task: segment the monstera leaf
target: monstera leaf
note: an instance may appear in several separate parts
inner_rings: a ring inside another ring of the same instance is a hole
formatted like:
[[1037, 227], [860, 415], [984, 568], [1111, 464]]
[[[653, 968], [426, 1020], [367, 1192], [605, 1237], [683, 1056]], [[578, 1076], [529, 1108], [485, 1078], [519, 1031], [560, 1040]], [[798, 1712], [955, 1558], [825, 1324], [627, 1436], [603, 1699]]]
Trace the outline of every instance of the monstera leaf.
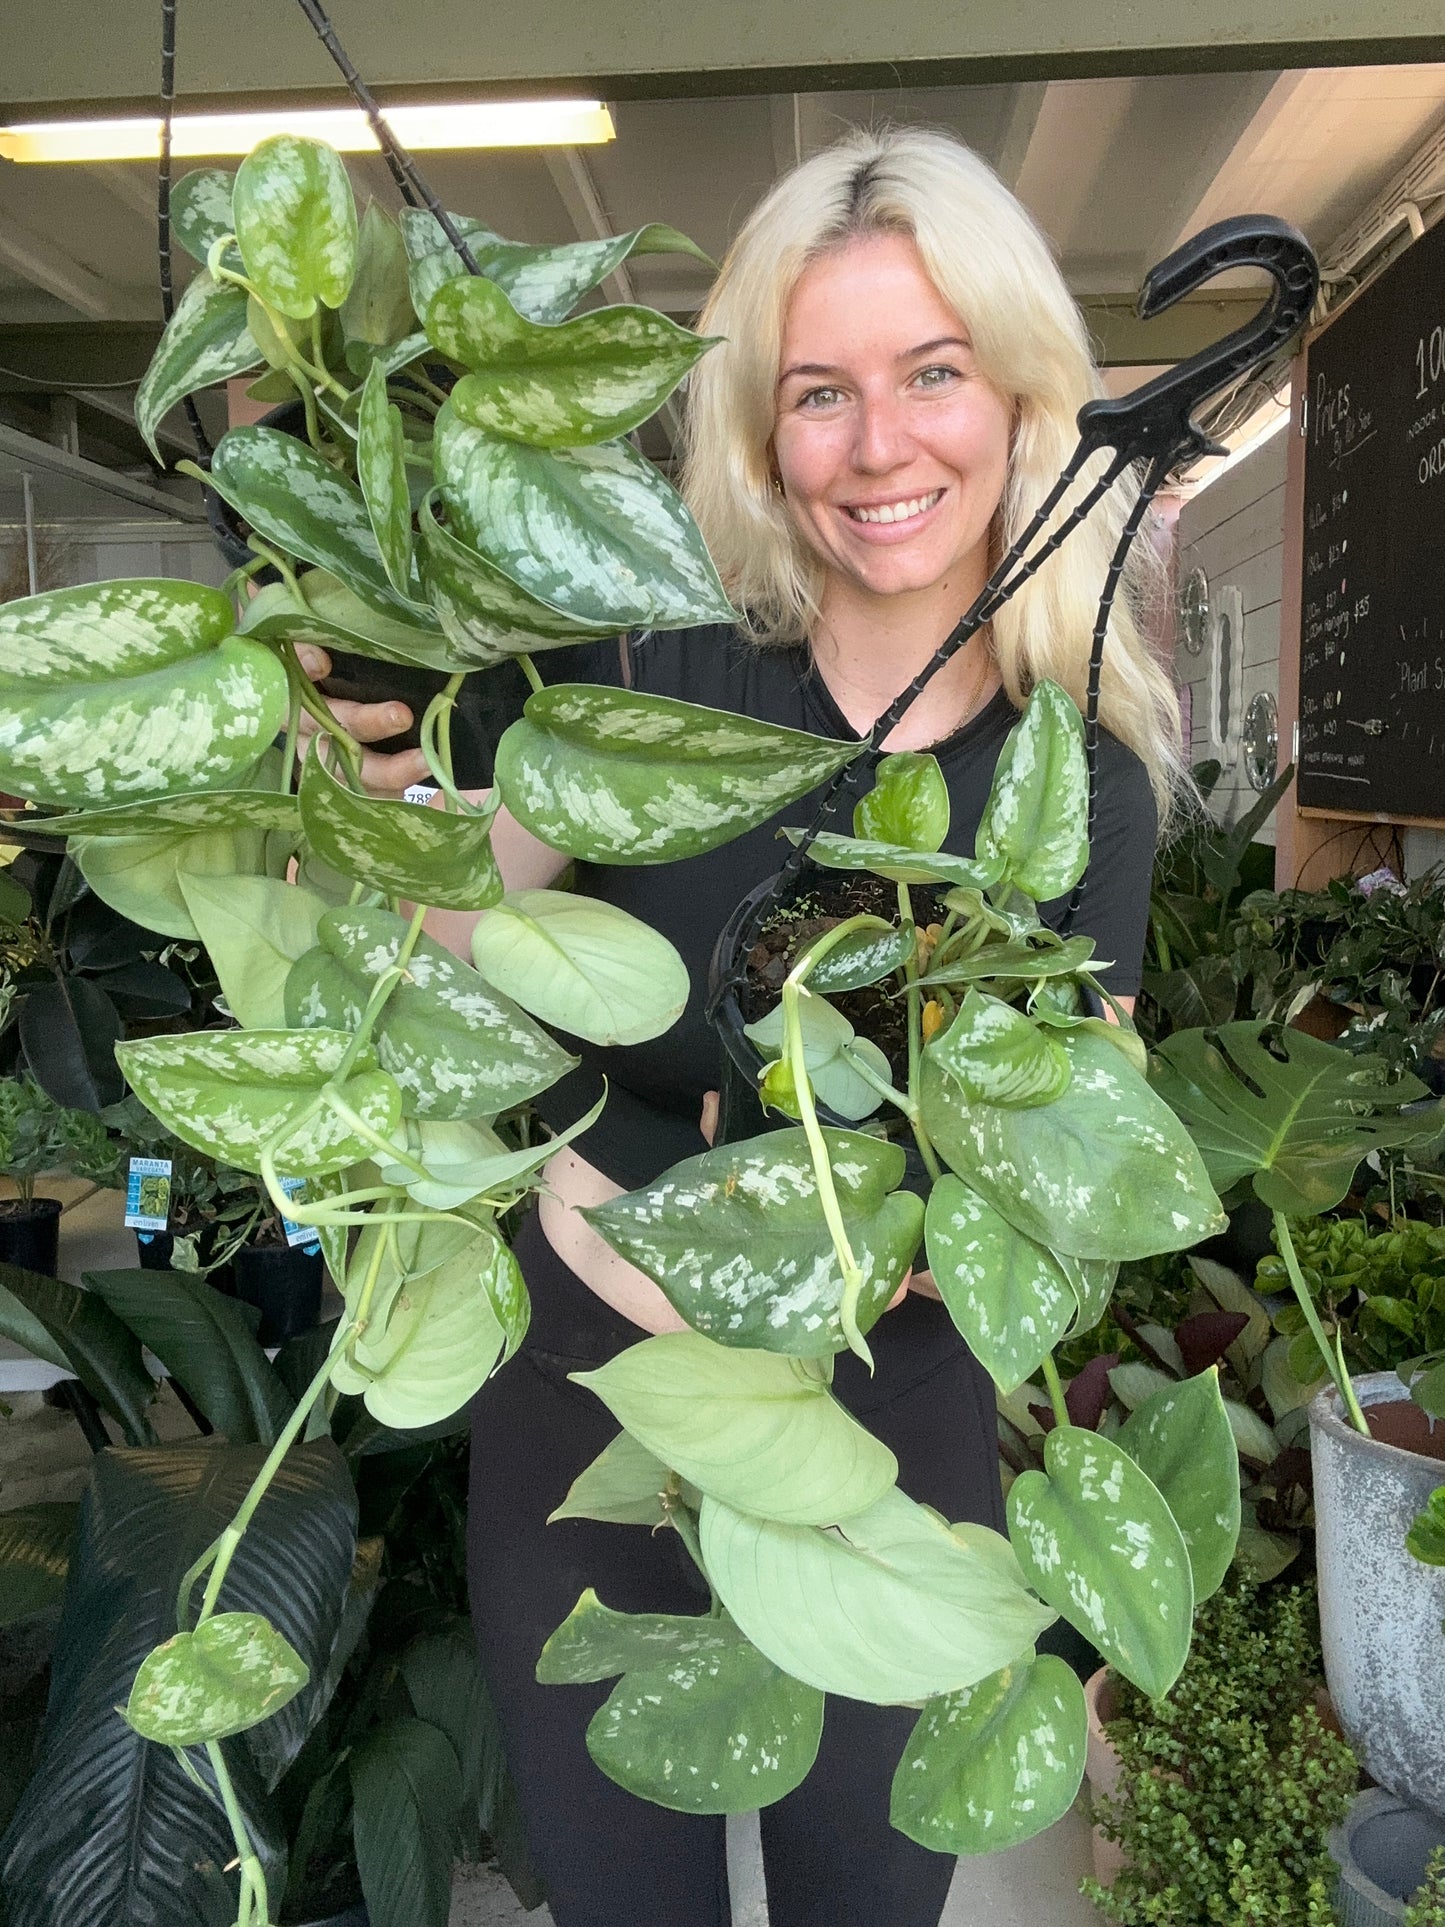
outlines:
[[1248, 1177], [1262, 1203], [1293, 1218], [1329, 1210], [1346, 1195], [1357, 1166], [1371, 1151], [1431, 1141], [1445, 1128], [1445, 1107], [1405, 1117], [1399, 1107], [1427, 1096], [1426, 1087], [1410, 1075], [1394, 1079], [1380, 1057], [1350, 1054], [1302, 1032], [1238, 1022], [1212, 1030], [1177, 1032], [1158, 1047], [1154, 1086], [1189, 1127], [1217, 1189], [1224, 1192]]
[[[582, 1213], [613, 1249], [652, 1278], [693, 1329], [725, 1345], [813, 1356], [846, 1348], [840, 1317], [844, 1282], [823, 1212], [806, 1134], [799, 1128], [716, 1148], [674, 1166], [652, 1185]], [[864, 1278], [857, 1321], [864, 1331], [874, 1323], [911, 1264], [921, 1233], [922, 1203], [913, 1193], [896, 1191], [904, 1173], [904, 1153], [897, 1147], [856, 1132], [824, 1131], [845, 1229]]]
[[38, 802], [71, 808], [108, 805], [176, 790], [216, 788], [254, 764], [286, 719], [287, 689], [284, 669], [268, 651], [235, 636], [232, 607], [221, 591], [193, 583], [139, 579], [57, 590], [0, 606], [0, 787]]
[[755, 826], [838, 771], [857, 753], [857, 746], [668, 698], [579, 684], [561, 684], [530, 696], [523, 717], [509, 727], [499, 745], [495, 775], [513, 815], [547, 844], [585, 861], [636, 865], [678, 860], [710, 850]]

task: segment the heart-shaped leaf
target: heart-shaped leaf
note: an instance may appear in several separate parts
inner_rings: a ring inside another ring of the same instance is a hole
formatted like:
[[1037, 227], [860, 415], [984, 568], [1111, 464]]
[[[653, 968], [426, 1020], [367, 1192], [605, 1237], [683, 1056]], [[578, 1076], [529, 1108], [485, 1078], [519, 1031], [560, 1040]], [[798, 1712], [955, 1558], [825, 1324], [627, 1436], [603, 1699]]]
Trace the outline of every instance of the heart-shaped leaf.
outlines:
[[1239, 1456], [1219, 1386], [1216, 1366], [1194, 1377], [1162, 1388], [1137, 1406], [1118, 1434], [1117, 1442], [1161, 1492], [1182, 1533], [1189, 1553], [1196, 1605], [1217, 1591], [1233, 1558], [1239, 1535], [1241, 1511]]
[[124, 1714], [129, 1724], [147, 1739], [174, 1747], [196, 1745], [246, 1730], [286, 1705], [308, 1683], [309, 1670], [291, 1645], [260, 1613], [228, 1612], [215, 1615], [190, 1632], [179, 1633], [152, 1651], [139, 1668]]
[[[714, 263], [684, 235], [659, 223], [620, 236], [553, 247], [536, 247], [504, 240], [470, 217], [451, 215], [484, 276], [504, 289], [519, 312], [537, 322], [560, 321], [585, 294], [612, 275], [632, 254], [685, 253], [712, 267]], [[401, 222], [411, 268], [412, 297], [416, 312], [424, 320], [440, 287], [469, 272], [435, 217], [425, 210], [408, 208], [402, 211]]]
[[1072, 1074], [1071, 1061], [1063, 1045], [1019, 1011], [1001, 1001], [970, 988], [954, 1021], [931, 1041], [928, 1050], [935, 1062], [958, 1086], [968, 1100], [995, 1106], [1024, 1108], [1050, 1104], [1067, 1090]]
[[175, 790], [216, 787], [255, 763], [284, 721], [288, 699], [284, 671], [268, 651], [234, 636], [231, 605], [219, 591], [198, 584], [142, 579], [53, 591], [0, 606], [0, 786], [34, 801], [61, 806], [107, 805]]
[[927, 1204], [925, 1231], [929, 1269], [957, 1328], [1002, 1392], [1010, 1391], [1031, 1377], [1067, 1330], [1076, 1308], [1075, 1294], [1059, 1262], [1048, 1249], [1021, 1234], [984, 1199], [956, 1177], [946, 1173], [934, 1183]]
[[830, 1531], [772, 1522], [705, 1496], [698, 1525], [708, 1575], [740, 1629], [782, 1670], [822, 1690], [882, 1704], [906, 1703], [972, 1685], [1027, 1653], [1052, 1617], [999, 1562], [962, 1544], [936, 1516], [895, 1489]]
[[328, 908], [325, 899], [303, 886], [268, 877], [242, 876], [213, 877], [181, 874], [178, 881], [187, 906], [213, 964], [232, 1015], [247, 1029], [280, 1029], [286, 1026], [284, 994], [287, 977], [295, 961], [316, 945], [318, 921]]
[[[825, 868], [854, 871], [865, 870], [889, 880], [908, 884], [945, 883], [957, 887], [987, 888], [998, 881], [1002, 870], [997, 861], [956, 857], [944, 852], [915, 851], [902, 846], [822, 832], [808, 845], [808, 858]], [[796, 844], [806, 832], [786, 828], [782, 833]]]
[[398, 223], [375, 200], [368, 202], [359, 226], [356, 272], [339, 314], [348, 365], [355, 374], [364, 374], [380, 360], [385, 374], [388, 355], [406, 343], [411, 349], [408, 360], [425, 351], [425, 337], [419, 335], [411, 300], [405, 246]]
[[[846, 1349], [840, 1318], [844, 1281], [818, 1194], [816, 1176], [805, 1132], [798, 1128], [716, 1148], [675, 1165], [651, 1186], [584, 1210], [583, 1215], [614, 1250], [653, 1279], [691, 1327], [722, 1344], [810, 1356]], [[905, 1171], [902, 1149], [861, 1134], [829, 1129], [824, 1134], [845, 1230], [864, 1277], [856, 1321], [864, 1332], [875, 1322], [912, 1263], [921, 1231], [922, 1203], [913, 1193], [896, 1191]]]
[[116, 837], [147, 836], [172, 830], [251, 829], [300, 833], [299, 805], [293, 795], [265, 789], [240, 788], [172, 794], [149, 800], [102, 809], [86, 810], [44, 819], [46, 832], [57, 835]]
[[321, 756], [312, 753], [303, 766], [299, 792], [303, 827], [312, 851], [335, 870], [391, 897], [403, 896], [435, 907], [464, 910], [485, 908], [500, 901], [504, 889], [491, 846], [490, 828], [493, 813], [463, 816], [402, 801], [375, 798], [352, 791], [328, 771]]
[[[254, 1031], [198, 1033], [127, 1041], [115, 1047], [121, 1067], [143, 1104], [183, 1142], [238, 1169], [258, 1173], [261, 1153], [271, 1145], [282, 1173], [318, 1177], [370, 1158], [372, 1146], [317, 1099], [353, 1041], [348, 1034], [322, 1031]], [[370, 1050], [360, 1053], [338, 1094], [370, 1129], [388, 1137], [400, 1119], [400, 1092], [391, 1078], [378, 1070]]]
[[1078, 1794], [1086, 1759], [1087, 1713], [1082, 1687], [1067, 1663], [1055, 1656], [1027, 1657], [972, 1686], [929, 1702], [921, 1713], [894, 1775], [890, 1812], [893, 1826], [921, 1845], [947, 1854], [973, 1855], [1002, 1850], [1033, 1837], [1063, 1817]]
[[234, 233], [232, 198], [234, 175], [216, 166], [190, 170], [174, 182], [170, 194], [170, 228], [176, 241], [204, 268], [212, 246], [223, 236]]
[[674, 699], [583, 684], [560, 684], [530, 696], [522, 717], [506, 730], [497, 749], [496, 776], [510, 810], [535, 836], [570, 855], [590, 862], [650, 864], [699, 855], [755, 826], [844, 767], [858, 747]]
[[426, 333], [444, 356], [472, 371], [453, 390], [453, 406], [464, 421], [487, 432], [542, 448], [575, 448], [621, 437], [650, 417], [711, 344], [647, 308], [610, 305], [559, 324], [539, 324], [524, 317], [495, 282], [466, 276], [444, 284], [426, 312]]
[[405, 439], [400, 409], [388, 400], [385, 374], [374, 362], [364, 383], [358, 418], [357, 463], [358, 479], [389, 582], [400, 596], [409, 596], [414, 577], [411, 512], [405, 455]]
[[316, 140], [283, 133], [262, 140], [241, 163], [234, 182], [232, 200], [235, 229], [248, 276], [271, 307], [288, 317], [304, 320], [316, 313], [318, 305], [337, 310], [343, 303], [356, 271], [358, 226], [354, 200], [345, 167], [335, 150]]
[[1384, 1058], [1347, 1052], [1293, 1028], [1274, 1029], [1243, 1020], [1212, 1031], [1178, 1032], [1158, 1047], [1154, 1087], [1188, 1126], [1217, 1188], [1223, 1193], [1248, 1176], [1261, 1202], [1290, 1216], [1309, 1216], [1331, 1208], [1345, 1196], [1358, 1165], [1371, 1151], [1427, 1141], [1440, 1133], [1443, 1107], [1406, 1117], [1399, 1108], [1427, 1096], [1426, 1087], [1412, 1076], [1394, 1077]]
[[938, 851], [949, 829], [951, 809], [947, 786], [936, 758], [924, 752], [898, 752], [884, 756], [879, 763], [873, 789], [856, 804], [852, 818], [855, 838], [923, 852]]
[[979, 859], [999, 861], [1013, 883], [1036, 902], [1058, 897], [1073, 887], [1088, 861], [1087, 817], [1088, 779], [1082, 717], [1072, 700], [1058, 684], [1043, 679], [1033, 689], [1020, 720], [1010, 732], [1000, 756], [975, 843]]
[[1166, 1104], [1108, 1043], [1082, 1031], [1067, 1033], [1061, 1042], [1074, 1067], [1069, 1089], [1050, 1104], [1022, 1109], [967, 1100], [926, 1048], [919, 1095], [928, 1134], [951, 1168], [1021, 1231], [1057, 1253], [1108, 1260], [1126, 1260], [1191, 1246], [1222, 1228], [1225, 1221], [1197, 1150]]
[[[876, 1080], [891, 1085], [892, 1071], [886, 1055], [870, 1040], [858, 1037], [846, 1017], [822, 998], [806, 995], [800, 1004], [799, 1017], [803, 1040], [805, 1067], [816, 1097], [839, 1116], [855, 1122], [874, 1114], [882, 1100]], [[783, 1053], [784, 1023], [781, 1004], [759, 1021], [744, 1027], [746, 1036], [769, 1059], [779, 1059]], [[765, 1099], [798, 1116], [796, 1093], [792, 1091], [792, 1064], [783, 1063], [784, 1083], [765, 1087]]]
[[884, 924], [880, 918], [846, 936], [810, 969], [807, 982], [814, 995], [834, 995], [877, 982], [903, 968], [917, 955], [916, 929], [911, 924], [901, 927]]
[[548, 1517], [548, 1524], [567, 1518], [581, 1518], [610, 1523], [647, 1525], [650, 1529], [665, 1523], [662, 1494], [670, 1476], [667, 1466], [624, 1430], [573, 1482], [563, 1502]]
[[368, 658], [453, 672], [475, 666], [470, 654], [453, 650], [446, 637], [434, 628], [421, 628], [398, 616], [379, 613], [326, 570], [317, 566], [298, 577], [296, 591], [284, 581], [264, 585], [246, 605], [238, 631], [268, 642], [314, 643], [326, 649], [339, 648]]
[[1070, 1426], [1052, 1429], [1045, 1440], [1045, 1470], [1028, 1470], [1016, 1478], [1008, 1494], [1009, 1535], [1029, 1584], [1097, 1646], [1111, 1665], [1153, 1699], [1167, 1692], [1181, 1672], [1189, 1647], [1194, 1599], [1189, 1554], [1179, 1527], [1160, 1492], [1121, 1447], [1093, 1432]]
[[441, 496], [459, 537], [530, 595], [583, 622], [612, 628], [678, 628], [709, 622], [732, 622], [736, 618], [695, 525], [680, 497], [649, 462], [623, 441], [553, 453], [534, 449], [471, 428], [448, 403], [436, 418], [435, 456]]
[[719, 1617], [656, 1613], [621, 1613], [605, 1606], [591, 1587], [585, 1589], [565, 1621], [549, 1636], [538, 1659], [535, 1676], [541, 1684], [587, 1684], [626, 1673], [651, 1672], [675, 1658], [724, 1653], [744, 1643], [736, 1627]]
[[264, 358], [247, 325], [247, 295], [234, 285], [218, 284], [204, 270], [189, 283], [163, 333], [135, 395], [135, 422], [157, 462], [164, 462], [156, 438], [163, 419], [186, 396], [260, 366]]
[[527, 593], [437, 519], [435, 496], [429, 495], [419, 507], [420, 565], [427, 594], [452, 648], [476, 666], [489, 666], [511, 655], [561, 646], [615, 632], [615, 625], [580, 623]]
[[686, 967], [670, 941], [611, 903], [552, 891], [512, 891], [479, 919], [471, 941], [475, 965], [487, 981], [540, 1019], [591, 1042], [606, 1045], [638, 1043], [664, 1033], [684, 1010], [690, 986]]
[[244, 827], [202, 830], [168, 829], [142, 835], [75, 836], [70, 840], [70, 855], [95, 894], [113, 909], [147, 929], [186, 940], [200, 937], [181, 888], [182, 876], [261, 875], [267, 867], [267, 833]]
[[799, 1361], [767, 1352], [731, 1350], [688, 1331], [663, 1334], [632, 1346], [595, 1370], [570, 1376], [596, 1393], [631, 1434], [654, 1455], [701, 1489], [763, 1518], [820, 1524], [848, 1518], [872, 1505], [897, 1477], [895, 1457], [836, 1401], [820, 1378]]

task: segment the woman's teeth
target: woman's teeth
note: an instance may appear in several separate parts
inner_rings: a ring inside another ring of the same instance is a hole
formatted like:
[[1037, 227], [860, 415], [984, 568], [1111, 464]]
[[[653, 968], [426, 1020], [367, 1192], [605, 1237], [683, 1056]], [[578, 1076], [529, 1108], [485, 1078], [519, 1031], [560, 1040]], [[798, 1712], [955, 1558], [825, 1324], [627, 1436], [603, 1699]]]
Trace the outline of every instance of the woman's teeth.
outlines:
[[847, 508], [845, 513], [858, 522], [890, 524], [905, 521], [920, 514], [934, 505], [940, 498], [944, 490], [938, 489], [925, 496], [870, 508]]

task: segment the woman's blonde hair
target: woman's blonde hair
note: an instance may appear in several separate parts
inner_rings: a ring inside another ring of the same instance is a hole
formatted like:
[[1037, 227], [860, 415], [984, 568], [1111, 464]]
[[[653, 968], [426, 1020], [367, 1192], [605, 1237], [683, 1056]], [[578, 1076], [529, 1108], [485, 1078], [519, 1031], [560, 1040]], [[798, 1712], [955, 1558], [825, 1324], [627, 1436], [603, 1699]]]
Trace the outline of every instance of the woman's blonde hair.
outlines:
[[[725, 338], [690, 376], [682, 489], [726, 584], [759, 644], [803, 641], [817, 618], [823, 566], [802, 541], [772, 480], [771, 443], [784, 318], [794, 286], [810, 260], [858, 235], [899, 232], [912, 236], [934, 285], [970, 331], [981, 373], [1015, 405], [1015, 423], [1005, 495], [995, 525], [996, 561], [1026, 525], [1076, 446], [1076, 412], [1102, 390], [1081, 317], [1044, 238], [1015, 197], [979, 157], [949, 135], [927, 131], [857, 129], [789, 173], [764, 197], [733, 242], [699, 322], [700, 332]], [[1005, 689], [1017, 707], [1044, 677], [1059, 681], [1083, 707], [1090, 643], [1100, 589], [1132, 495], [1122, 481], [993, 620], [993, 646]], [[1147, 540], [1141, 537], [1115, 605], [1102, 670], [1100, 721], [1145, 762], [1164, 820], [1183, 777], [1178, 702], [1172, 682], [1140, 634], [1136, 609], [1151, 571]]]

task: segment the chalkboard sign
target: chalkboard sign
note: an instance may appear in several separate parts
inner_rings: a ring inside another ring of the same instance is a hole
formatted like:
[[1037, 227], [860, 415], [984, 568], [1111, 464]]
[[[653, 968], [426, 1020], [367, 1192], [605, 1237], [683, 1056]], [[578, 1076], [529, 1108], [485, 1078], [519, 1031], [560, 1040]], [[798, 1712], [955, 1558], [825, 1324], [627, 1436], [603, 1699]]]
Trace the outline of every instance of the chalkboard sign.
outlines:
[[1445, 820], [1445, 226], [1442, 222], [1413, 245], [1310, 344], [1308, 351], [1299, 707], [1299, 805], [1350, 814]]

